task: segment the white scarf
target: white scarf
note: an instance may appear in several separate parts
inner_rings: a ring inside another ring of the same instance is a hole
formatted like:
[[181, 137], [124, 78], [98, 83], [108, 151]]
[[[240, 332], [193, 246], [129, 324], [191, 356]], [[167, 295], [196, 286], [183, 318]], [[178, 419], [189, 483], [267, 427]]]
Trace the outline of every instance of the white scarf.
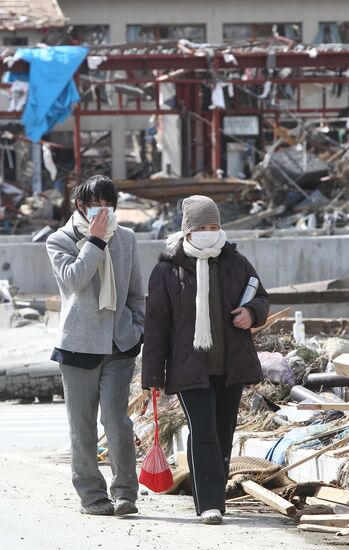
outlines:
[[224, 230], [218, 232], [218, 239], [213, 248], [197, 249], [184, 237], [183, 245], [184, 253], [188, 256], [197, 258], [196, 267], [197, 288], [196, 301], [196, 311], [195, 332], [193, 345], [196, 350], [202, 349], [207, 350], [211, 348], [213, 343], [212, 341], [210, 317], [209, 304], [209, 268], [208, 259], [217, 257], [220, 255], [222, 247], [225, 245], [227, 238]]
[[[104, 250], [105, 255], [103, 261], [98, 265], [98, 269], [100, 281], [99, 306], [99, 310], [106, 309], [115, 311], [117, 299], [116, 287], [113, 266], [108, 246], [106, 246]], [[73, 215], [73, 225], [77, 228], [79, 232], [85, 236], [85, 237], [76, 243], [80, 251], [89, 236], [89, 222], [76, 210]], [[111, 220], [109, 221], [106, 234], [103, 239], [107, 243], [117, 230], [117, 221], [116, 216], [113, 216]]]

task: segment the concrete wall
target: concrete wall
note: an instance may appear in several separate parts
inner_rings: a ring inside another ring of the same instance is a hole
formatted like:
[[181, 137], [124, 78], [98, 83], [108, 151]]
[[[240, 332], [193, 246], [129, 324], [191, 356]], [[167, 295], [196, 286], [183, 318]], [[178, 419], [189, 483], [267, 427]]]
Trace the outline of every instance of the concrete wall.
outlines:
[[[251, 240], [241, 239], [237, 240], [239, 250], [247, 256], [258, 272], [266, 288], [341, 277], [349, 274], [349, 236], [255, 239]], [[34, 244], [15, 239], [13, 243], [0, 239], [0, 279], [9, 279], [11, 283], [19, 287], [22, 292], [42, 294], [58, 292], [46, 251], [45, 244], [41, 243]], [[160, 241], [149, 241], [140, 241], [140, 248], [145, 284], [160, 253], [164, 248], [164, 243]], [[337, 316], [349, 316], [349, 304], [337, 305]], [[330, 311], [325, 305], [317, 309], [313, 307], [307, 309], [313, 316], [316, 312], [326, 315]]]
[[177, 0], [175, 10], [173, 3], [160, 0], [130, 0], [126, 1], [101, 0], [97, 3], [93, 0], [59, 0], [60, 5], [65, 15], [69, 17], [72, 24], [110, 24], [110, 42], [121, 42], [126, 39], [126, 24], [196, 24], [206, 24], [207, 42], [222, 42], [223, 32], [223, 23], [266, 23], [270, 22], [281, 23], [303, 22], [303, 40], [308, 43], [312, 42], [316, 35], [319, 22], [344, 21], [349, 20], [348, 5], [348, 0], [334, 0], [330, 3], [326, 0], [295, 0], [291, 2], [276, 0], [221, 0], [214, 2], [210, 0]]

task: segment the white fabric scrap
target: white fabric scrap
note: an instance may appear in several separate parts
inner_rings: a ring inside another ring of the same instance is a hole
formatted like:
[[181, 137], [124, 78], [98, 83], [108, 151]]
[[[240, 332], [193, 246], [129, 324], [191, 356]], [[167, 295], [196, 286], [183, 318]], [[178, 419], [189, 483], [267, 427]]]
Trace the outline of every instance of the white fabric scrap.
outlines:
[[223, 89], [223, 88], [227, 85], [221, 82], [220, 82], [216, 84], [216, 85], [212, 92], [212, 98], [211, 96], [212, 105], [209, 107], [212, 109], [216, 108], [220, 108], [225, 109], [225, 103]]
[[49, 145], [45, 144], [42, 146], [43, 156], [43, 160], [45, 168], [47, 169], [53, 182], [56, 178], [57, 174], [57, 168], [53, 160], [52, 153], [50, 148]]
[[316, 58], [318, 56], [318, 52], [317, 48], [314, 47], [312, 48], [307, 52], [309, 56], [309, 57], [314, 58]]
[[96, 70], [99, 66], [102, 63], [107, 59], [106, 56], [88, 56], [87, 59], [88, 66], [89, 70]]
[[28, 82], [18, 81], [14, 81], [8, 93], [10, 100], [10, 104], [8, 110], [10, 112], [19, 112], [24, 108], [27, 98], [29, 86]]
[[238, 63], [235, 57], [232, 53], [225, 53], [223, 56], [225, 63], [233, 63], [234, 65], [238, 65]]

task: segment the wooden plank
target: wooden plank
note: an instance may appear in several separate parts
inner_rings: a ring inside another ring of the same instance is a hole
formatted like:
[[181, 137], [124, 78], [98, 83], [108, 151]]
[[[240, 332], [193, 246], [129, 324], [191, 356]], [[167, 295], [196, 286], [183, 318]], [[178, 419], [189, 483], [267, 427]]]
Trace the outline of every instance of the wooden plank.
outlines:
[[312, 524], [326, 526], [349, 527], [349, 514], [335, 514], [331, 515], [302, 515], [300, 518], [300, 524]]
[[295, 506], [289, 502], [278, 495], [267, 489], [252, 481], [245, 481], [247, 482], [242, 482], [242, 486], [245, 492], [271, 507], [279, 512], [284, 515], [290, 516], [294, 516], [297, 512]]
[[279, 319], [288, 316], [292, 310], [291, 306], [269, 316], [265, 324], [259, 327], [253, 328], [250, 331], [254, 334], [270, 326]]
[[300, 410], [332, 410], [345, 411], [349, 411], [349, 403], [340, 403], [336, 402], [338, 403], [300, 403], [296, 405], [296, 408]]
[[333, 362], [337, 374], [339, 374], [344, 375], [349, 377], [349, 353], [343, 353], [334, 359]]
[[324, 500], [336, 503], [341, 504], [349, 505], [349, 491], [344, 489], [331, 487], [319, 487], [315, 494], [315, 496]]
[[266, 218], [273, 217], [277, 216], [283, 213], [285, 209], [282, 205], [277, 207], [246, 216], [230, 222], [224, 223], [221, 228], [225, 230], [242, 229], [252, 229], [261, 221]]
[[307, 304], [330, 303], [345, 303], [349, 302], [349, 290], [335, 289], [330, 290], [314, 291], [302, 291], [286, 292], [268, 291], [271, 305], [292, 304]]
[[340, 528], [333, 526], [328, 526], [313, 524], [301, 524], [297, 526], [297, 530], [304, 531], [328, 533], [330, 533], [335, 534], [339, 536], [348, 536], [349, 534], [349, 529], [347, 528]]
[[127, 190], [143, 188], [151, 189], [160, 188], [178, 188], [191, 186], [198, 187], [205, 185], [218, 186], [222, 188], [225, 187], [228, 192], [230, 188], [236, 186], [241, 186], [245, 188], [250, 187], [254, 188], [258, 186], [258, 182], [254, 180], [243, 180], [236, 178], [227, 178], [223, 179], [211, 178], [156, 178], [152, 179], [139, 179], [135, 180], [119, 179], [115, 179], [114, 182], [118, 189], [127, 189]]

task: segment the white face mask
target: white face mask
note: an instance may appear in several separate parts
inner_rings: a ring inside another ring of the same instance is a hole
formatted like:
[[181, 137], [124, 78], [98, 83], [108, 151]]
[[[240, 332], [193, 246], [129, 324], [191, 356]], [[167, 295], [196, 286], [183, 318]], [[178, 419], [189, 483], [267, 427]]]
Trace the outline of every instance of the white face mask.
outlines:
[[[88, 207], [87, 210], [87, 219], [90, 221], [97, 216], [98, 212], [100, 211], [102, 207], [96, 206], [92, 207]], [[111, 221], [114, 214], [114, 208], [112, 207], [103, 207], [108, 209], [109, 218], [109, 222]]]
[[220, 235], [220, 231], [195, 231], [191, 233], [191, 244], [196, 248], [200, 249], [200, 250], [208, 248], [212, 248], [216, 244], [219, 239]]

